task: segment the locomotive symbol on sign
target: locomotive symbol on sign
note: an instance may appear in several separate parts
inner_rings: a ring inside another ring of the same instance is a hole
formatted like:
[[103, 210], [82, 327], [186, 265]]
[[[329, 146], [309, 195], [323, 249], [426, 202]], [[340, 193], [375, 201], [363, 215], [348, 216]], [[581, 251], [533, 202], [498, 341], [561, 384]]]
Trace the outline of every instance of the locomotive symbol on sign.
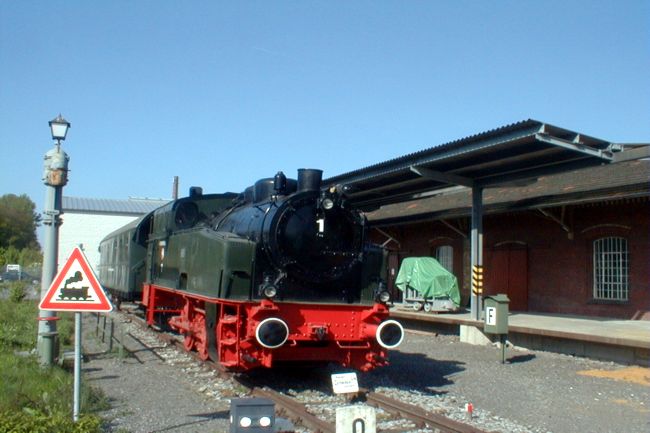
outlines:
[[59, 296], [58, 300], [85, 300], [89, 299], [88, 292], [89, 286], [84, 286], [76, 288], [74, 287], [69, 287], [69, 285], [75, 283], [83, 281], [83, 277], [81, 271], [76, 271], [73, 277], [66, 279], [64, 286], [60, 289]]

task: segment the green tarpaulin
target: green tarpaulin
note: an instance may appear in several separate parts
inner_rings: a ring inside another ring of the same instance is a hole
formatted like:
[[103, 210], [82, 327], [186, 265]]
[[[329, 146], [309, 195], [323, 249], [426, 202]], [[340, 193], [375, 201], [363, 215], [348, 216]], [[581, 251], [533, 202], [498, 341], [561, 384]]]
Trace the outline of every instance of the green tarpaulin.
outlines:
[[413, 257], [403, 259], [395, 284], [401, 291], [405, 291], [408, 286], [418, 292], [425, 299], [432, 299], [449, 298], [457, 307], [460, 306], [460, 296], [457, 279], [453, 274], [448, 271], [435, 259], [431, 257]]

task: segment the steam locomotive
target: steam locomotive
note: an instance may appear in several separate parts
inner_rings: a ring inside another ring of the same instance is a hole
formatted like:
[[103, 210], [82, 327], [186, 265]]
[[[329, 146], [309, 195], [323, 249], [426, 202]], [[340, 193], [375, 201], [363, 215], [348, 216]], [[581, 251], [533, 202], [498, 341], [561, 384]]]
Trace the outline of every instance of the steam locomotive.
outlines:
[[362, 213], [349, 205], [342, 185], [322, 186], [322, 170], [299, 169], [297, 179], [288, 179], [281, 171], [271, 178], [261, 179], [240, 194], [203, 194], [201, 188], [191, 187], [189, 196], [175, 200], [110, 234], [100, 243], [100, 283], [117, 299], [140, 301], [150, 325], [168, 326], [183, 335], [185, 349], [196, 351], [203, 360], [209, 358], [236, 372], [288, 362], [334, 362], [346, 367], [367, 371], [387, 363], [387, 350], [398, 347], [405, 333], [399, 323], [389, 318], [388, 303], [391, 299], [385, 285], [386, 255], [383, 249], [366, 242], [366, 220]]

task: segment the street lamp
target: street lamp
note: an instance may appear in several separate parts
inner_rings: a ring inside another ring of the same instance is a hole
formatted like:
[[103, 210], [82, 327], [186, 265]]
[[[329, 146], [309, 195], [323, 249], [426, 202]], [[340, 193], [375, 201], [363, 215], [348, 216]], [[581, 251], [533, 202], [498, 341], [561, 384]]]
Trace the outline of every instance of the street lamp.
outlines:
[[[60, 148], [61, 140], [65, 140], [70, 124], [59, 114], [56, 118], [48, 122], [52, 133], [52, 137], [56, 142], [56, 146], [45, 154], [44, 161], [43, 181], [46, 186], [46, 197], [43, 221], [44, 229], [43, 262], [41, 285], [41, 299], [45, 296], [57, 272], [58, 240], [58, 229], [61, 223], [60, 217], [62, 208], [62, 189], [67, 183], [67, 179], [69, 156]], [[38, 335], [37, 346], [41, 365], [51, 366], [55, 357], [57, 334], [56, 319], [56, 312], [39, 310]]]
[[60, 145], [60, 141], [65, 140], [67, 132], [71, 124], [67, 121], [59, 114], [56, 118], [48, 122], [51, 130], [52, 138], [57, 141], [57, 145]]

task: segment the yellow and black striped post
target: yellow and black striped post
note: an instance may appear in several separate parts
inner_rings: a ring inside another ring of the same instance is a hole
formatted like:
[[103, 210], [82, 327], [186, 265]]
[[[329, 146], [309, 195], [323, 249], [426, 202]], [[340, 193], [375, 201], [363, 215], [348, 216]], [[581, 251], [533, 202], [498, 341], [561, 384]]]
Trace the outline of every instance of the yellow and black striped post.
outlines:
[[483, 292], [483, 266], [479, 265], [474, 265], [472, 268], [472, 293], [476, 296], [482, 296]]

